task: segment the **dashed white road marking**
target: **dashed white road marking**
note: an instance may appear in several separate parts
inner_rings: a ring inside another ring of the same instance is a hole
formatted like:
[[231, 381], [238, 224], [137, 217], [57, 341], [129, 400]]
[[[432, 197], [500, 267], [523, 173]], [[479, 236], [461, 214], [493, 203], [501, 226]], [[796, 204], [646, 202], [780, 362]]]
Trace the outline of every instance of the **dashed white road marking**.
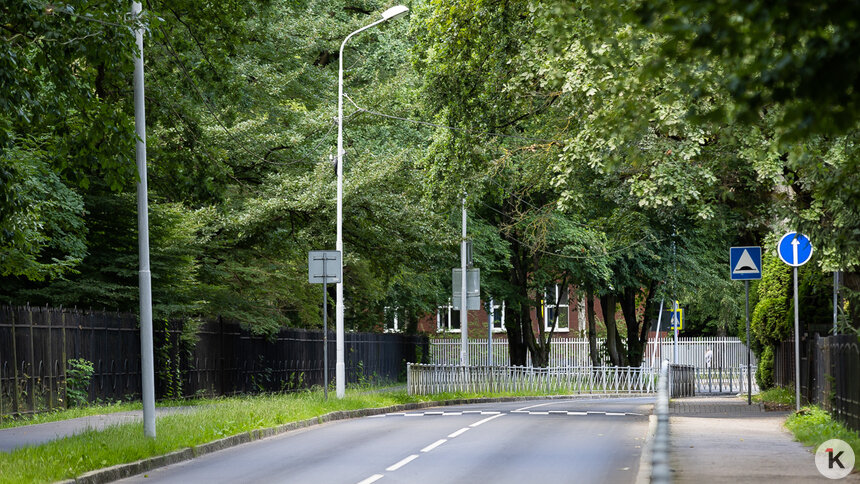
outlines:
[[437, 447], [447, 442], [447, 439], [441, 439], [429, 445], [421, 450], [422, 453], [426, 453], [431, 451]]
[[503, 416], [505, 415], [500, 413], [498, 414], [484, 419], [470, 425], [471, 428], [474, 428], [499, 417]]
[[[532, 415], [557, 415], [580, 416], [593, 415], [616, 416], [643, 416], [643, 414], [634, 412], [618, 412], [596, 411], [574, 411], [552, 410], [547, 411], [539, 410], [528, 410], [528, 409], [551, 404], [547, 403], [522, 408], [510, 411], [509, 414]], [[397, 417], [448, 416], [483, 415], [499, 416], [506, 413], [502, 411], [491, 411], [487, 410], [479, 411], [474, 411], [451, 412], [437, 411], [433, 411], [414, 413], [404, 413], [398, 412], [371, 416], [368, 418], [393, 417]]]
[[357, 484], [370, 484], [384, 477], [384, 475], [382, 474], [375, 474], [362, 481], [361, 481]]
[[385, 470], [390, 472], [395, 471], [404, 466], [410, 462], [418, 458], [420, 456], [417, 454], [413, 454], [403, 459]]
[[448, 438], [455, 438], [471, 429], [467, 427], [466, 428], [462, 428], [456, 431], [449, 435], [448, 434]]

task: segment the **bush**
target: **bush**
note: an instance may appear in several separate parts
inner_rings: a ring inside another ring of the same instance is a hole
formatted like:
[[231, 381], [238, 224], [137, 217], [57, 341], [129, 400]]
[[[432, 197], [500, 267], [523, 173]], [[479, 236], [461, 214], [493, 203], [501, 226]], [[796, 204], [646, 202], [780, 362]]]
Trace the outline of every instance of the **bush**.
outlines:
[[68, 360], [66, 372], [66, 387], [67, 405], [70, 407], [86, 406], [88, 402], [88, 389], [94, 370], [92, 362], [82, 358]]
[[756, 379], [760, 389], [765, 390], [773, 387], [774, 385], [773, 375], [774, 359], [774, 350], [772, 346], [765, 346], [760, 357], [756, 374]]

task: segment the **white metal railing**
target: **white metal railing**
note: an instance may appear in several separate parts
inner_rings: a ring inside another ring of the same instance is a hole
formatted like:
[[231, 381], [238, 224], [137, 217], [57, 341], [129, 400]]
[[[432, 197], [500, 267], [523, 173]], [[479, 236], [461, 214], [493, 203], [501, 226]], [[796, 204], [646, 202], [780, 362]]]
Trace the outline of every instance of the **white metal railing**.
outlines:
[[[707, 393], [747, 393], [747, 365], [740, 365], [733, 368], [695, 368], [696, 394]], [[752, 393], [757, 394], [759, 390], [755, 377], [757, 366], [753, 364], [751, 377], [752, 389]]]
[[[692, 365], [698, 367], [706, 367], [706, 353], [708, 348], [712, 350], [711, 368], [736, 368], [741, 365], [746, 365], [747, 359], [746, 345], [737, 338], [713, 337], [678, 338], [678, 361], [673, 363]], [[591, 366], [588, 338], [575, 338], [557, 337], [552, 340], [549, 361], [549, 367], [578, 366]], [[430, 342], [430, 354], [431, 362], [437, 364], [458, 365], [460, 361], [460, 339], [432, 338]], [[668, 359], [671, 363], [674, 356], [674, 340], [670, 338], [661, 338], [657, 340], [652, 338], [647, 342], [644, 354], [644, 364], [656, 368], [661, 360]], [[488, 365], [488, 348], [487, 339], [470, 339], [468, 345], [469, 365]], [[508, 341], [502, 338], [497, 338], [492, 341], [492, 361], [495, 366], [510, 366], [510, 359]], [[606, 340], [598, 337], [597, 345], [600, 350], [601, 364], [609, 365], [608, 357], [603, 349]], [[531, 366], [530, 355], [527, 355], [527, 366]], [[753, 354], [753, 365], [757, 363]]]
[[407, 388], [410, 395], [422, 395], [452, 392], [476, 393], [519, 392], [544, 392], [550, 394], [650, 394], [656, 391], [657, 370], [645, 367], [557, 367], [541, 368], [479, 365], [471, 366], [424, 364], [411, 364], [407, 364]]

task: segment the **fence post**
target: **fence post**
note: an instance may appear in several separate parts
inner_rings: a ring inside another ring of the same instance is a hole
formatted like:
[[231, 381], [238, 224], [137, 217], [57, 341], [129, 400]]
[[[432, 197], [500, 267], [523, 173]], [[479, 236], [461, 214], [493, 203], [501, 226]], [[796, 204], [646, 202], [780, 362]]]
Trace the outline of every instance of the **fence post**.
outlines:
[[55, 382], [53, 372], [53, 354], [52, 350], [53, 342], [51, 329], [52, 325], [52, 312], [49, 312], [48, 308], [46, 305], [45, 312], [47, 320], [46, 322], [47, 326], [47, 351], [48, 367], [47, 372], [48, 394], [47, 404], [49, 411], [53, 409], [54, 390]]
[[17, 313], [13, 308], [11, 320], [12, 324], [11, 328], [12, 352], [13, 382], [12, 394], [13, 398], [13, 406], [15, 414], [20, 414], [19, 389], [18, 360], [17, 353], [17, 346], [16, 327]]
[[28, 305], [28, 310], [27, 314], [28, 318], [29, 334], [29, 340], [30, 372], [28, 385], [30, 392], [29, 396], [30, 398], [30, 410], [35, 414], [37, 410], [35, 401], [36, 385], [36, 367], [34, 346], [34, 328], [32, 307], [31, 309]]

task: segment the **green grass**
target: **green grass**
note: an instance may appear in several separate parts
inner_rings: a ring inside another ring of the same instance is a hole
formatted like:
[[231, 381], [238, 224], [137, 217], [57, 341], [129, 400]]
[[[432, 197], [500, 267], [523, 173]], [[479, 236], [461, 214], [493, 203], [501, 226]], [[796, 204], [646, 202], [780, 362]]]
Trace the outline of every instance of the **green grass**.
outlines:
[[752, 397], [755, 402], [767, 402], [784, 405], [795, 405], [795, 394], [794, 389], [783, 387], [775, 387], [764, 391]]
[[[860, 434], [845, 427], [842, 423], [832, 419], [829, 413], [816, 406], [802, 407], [800, 412], [794, 414], [787, 419], [785, 425], [794, 435], [796, 439], [805, 445], [816, 448], [822, 443], [831, 439], [839, 439], [848, 443], [852, 448], [856, 457], [860, 457]], [[860, 459], [855, 459], [855, 470], [860, 469]]]

